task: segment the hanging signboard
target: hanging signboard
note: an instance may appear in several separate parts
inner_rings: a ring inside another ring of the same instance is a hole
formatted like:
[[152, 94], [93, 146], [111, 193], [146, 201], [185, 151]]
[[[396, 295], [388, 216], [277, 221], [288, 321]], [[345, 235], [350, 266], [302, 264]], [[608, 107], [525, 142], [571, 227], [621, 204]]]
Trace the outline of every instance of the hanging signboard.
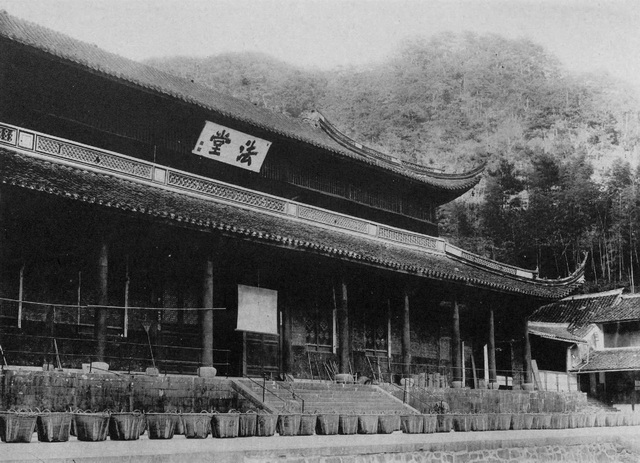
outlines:
[[255, 172], [259, 172], [263, 162], [271, 145], [269, 141], [207, 121], [202, 131], [195, 147], [192, 153], [206, 157], [211, 159]]
[[242, 285], [238, 285], [238, 309], [237, 330], [251, 332], [278, 335], [277, 316], [277, 291], [255, 287]]

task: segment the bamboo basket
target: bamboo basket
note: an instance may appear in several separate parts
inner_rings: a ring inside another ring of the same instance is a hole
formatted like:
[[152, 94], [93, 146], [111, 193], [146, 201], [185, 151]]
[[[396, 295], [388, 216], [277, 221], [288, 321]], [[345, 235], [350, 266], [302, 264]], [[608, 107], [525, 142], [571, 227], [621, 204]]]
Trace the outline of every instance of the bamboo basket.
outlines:
[[2, 422], [0, 437], [3, 442], [12, 443], [30, 443], [35, 429], [37, 416], [28, 412], [4, 412], [1, 422]]
[[423, 433], [424, 429], [424, 419], [422, 415], [401, 415], [401, 429], [403, 433], [414, 434], [419, 433]]
[[453, 424], [455, 431], [460, 432], [467, 432], [471, 431], [471, 415], [465, 414], [454, 414], [452, 416], [453, 420]]
[[480, 431], [480, 432], [488, 430], [488, 419], [487, 414], [481, 413], [471, 415], [471, 430], [474, 431]]
[[231, 411], [229, 413], [223, 414], [213, 413], [211, 420], [212, 437], [221, 438], [229, 438], [238, 437], [239, 427], [239, 413]]
[[437, 415], [425, 414], [424, 416], [423, 414], [424, 422], [423, 429], [424, 433], [435, 433], [437, 428]]
[[339, 434], [344, 435], [350, 435], [358, 433], [358, 416], [353, 414], [348, 414], [342, 415], [342, 413], [339, 417], [339, 425], [338, 430]]
[[317, 420], [317, 414], [300, 414], [300, 426], [299, 430], [298, 435], [308, 436], [309, 435], [313, 435], [315, 432]]
[[378, 425], [379, 415], [358, 415], [358, 433], [363, 434], [373, 434], [377, 433], [378, 429]]
[[378, 426], [378, 433], [383, 434], [390, 434], [395, 431], [400, 430], [401, 422], [400, 415], [394, 415], [385, 414], [379, 415]]
[[279, 416], [274, 414], [270, 414], [258, 413], [256, 421], [256, 436], [265, 437], [273, 436], [276, 432], [278, 417]]
[[75, 412], [73, 415], [77, 439], [81, 441], [93, 441], [93, 442], [106, 440], [108, 433], [110, 417], [108, 413], [91, 413]]
[[437, 414], [437, 432], [450, 432], [453, 428], [453, 419], [452, 415], [446, 414]]
[[257, 423], [257, 414], [253, 411], [245, 413], [240, 414], [239, 419], [239, 428], [238, 435], [241, 437], [251, 437], [256, 435]]
[[586, 413], [582, 416], [584, 416], [584, 423], [585, 427], [594, 427], [596, 423], [596, 414], [590, 413]]
[[175, 432], [176, 425], [179, 420], [179, 415], [175, 413], [149, 413], [145, 415], [146, 425], [149, 439], [172, 439]]
[[72, 423], [73, 415], [67, 412], [54, 412], [54, 413], [45, 411], [37, 415], [36, 428], [39, 442], [66, 442], [69, 440], [71, 424]]
[[180, 419], [182, 422], [185, 437], [190, 439], [195, 438], [205, 438], [211, 433], [211, 420], [212, 414], [205, 412], [199, 413], [184, 413], [180, 415]]
[[319, 435], [334, 435], [338, 434], [339, 430], [339, 414], [328, 413], [330, 414], [319, 414], [317, 417], [317, 424], [316, 433]]
[[142, 425], [144, 421], [144, 416], [139, 412], [122, 412], [120, 413], [112, 413], [109, 422], [109, 436], [111, 440], [138, 440], [141, 433]]
[[296, 413], [282, 413], [278, 415], [277, 430], [280, 436], [293, 436], [298, 435], [300, 428], [300, 423], [301, 415]]

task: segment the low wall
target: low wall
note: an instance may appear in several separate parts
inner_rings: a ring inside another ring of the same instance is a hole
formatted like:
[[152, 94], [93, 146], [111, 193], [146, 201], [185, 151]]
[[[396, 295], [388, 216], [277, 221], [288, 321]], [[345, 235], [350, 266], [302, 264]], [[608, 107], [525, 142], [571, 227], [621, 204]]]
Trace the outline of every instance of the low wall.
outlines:
[[[408, 387], [406, 397], [408, 404], [422, 412], [434, 412], [443, 402], [453, 413], [498, 413], [551, 412], [551, 413], [576, 411], [587, 407], [587, 395], [581, 392], [551, 391], [539, 391], [531, 392], [519, 390], [459, 389], [421, 388]], [[402, 400], [404, 395], [404, 390], [390, 385], [380, 385], [383, 389]]]
[[530, 462], [545, 462], [554, 461], [584, 463], [607, 463], [636, 462], [638, 455], [634, 454], [617, 444], [611, 443], [595, 444], [559, 445], [548, 446], [490, 449], [454, 451], [430, 451], [387, 453], [372, 455], [345, 455], [339, 456], [301, 457], [282, 458], [282, 456], [267, 458], [263, 456], [259, 458], [245, 458], [243, 462], [250, 463], [342, 463], [404, 463], [408, 462], [421, 463], [462, 463], [475, 462], [510, 463], [515, 461]]
[[231, 380], [222, 378], [202, 378], [194, 376], [158, 376], [84, 373], [80, 372], [58, 372], [6, 370], [0, 378], [2, 390], [0, 405], [2, 409], [21, 408], [60, 411], [79, 408], [85, 410], [135, 410], [160, 412], [177, 410], [186, 412], [190, 411], [215, 410], [223, 412], [233, 409], [241, 410], [256, 409], [252, 403], [236, 392]]

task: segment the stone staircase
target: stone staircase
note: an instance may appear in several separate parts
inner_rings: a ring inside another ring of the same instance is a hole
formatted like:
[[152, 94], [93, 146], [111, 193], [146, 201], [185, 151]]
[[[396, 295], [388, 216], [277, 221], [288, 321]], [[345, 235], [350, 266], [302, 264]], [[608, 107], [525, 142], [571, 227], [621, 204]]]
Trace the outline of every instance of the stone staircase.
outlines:
[[416, 412], [416, 410], [376, 386], [355, 384], [338, 384], [330, 382], [308, 381], [283, 382], [277, 381], [269, 381], [265, 382], [266, 390], [263, 394], [262, 380], [239, 379], [235, 381], [240, 383], [242, 387], [260, 400], [264, 397], [264, 408], [274, 412], [284, 410], [301, 411], [304, 403], [304, 412], [331, 413], [342, 413], [349, 412], [358, 413], [399, 414]]

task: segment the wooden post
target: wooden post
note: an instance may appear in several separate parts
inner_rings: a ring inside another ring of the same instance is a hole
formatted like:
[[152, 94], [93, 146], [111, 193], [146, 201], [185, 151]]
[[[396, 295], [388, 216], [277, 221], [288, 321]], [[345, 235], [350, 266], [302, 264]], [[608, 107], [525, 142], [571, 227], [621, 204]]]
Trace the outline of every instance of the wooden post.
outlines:
[[291, 374], [293, 370], [293, 359], [291, 333], [292, 329], [291, 324], [291, 304], [292, 294], [290, 294], [291, 288], [287, 285], [283, 290], [287, 292], [283, 296], [283, 307], [279, 314], [282, 318], [281, 322], [282, 332], [282, 359], [283, 373], [287, 374]]
[[456, 388], [460, 388], [463, 386], [462, 379], [461, 344], [460, 325], [459, 307], [457, 299], [454, 299], [453, 303], [452, 332], [452, 351], [453, 387]]
[[349, 346], [349, 330], [347, 286], [343, 275], [339, 281], [340, 290], [339, 293], [340, 295], [338, 311], [337, 310], [339, 335], [338, 342], [339, 365], [340, 373], [349, 373], [349, 367], [350, 351]]
[[493, 388], [497, 388], [497, 379], [495, 347], [495, 335], [494, 316], [494, 312], [493, 308], [489, 308], [489, 324], [488, 355], [489, 383], [495, 385], [489, 387]]
[[96, 353], [96, 360], [100, 362], [104, 362], [106, 349], [107, 337], [107, 309], [105, 308], [108, 304], [108, 244], [104, 238], [100, 247], [100, 252], [98, 262], [98, 288], [97, 306], [94, 312], [94, 336], [97, 342]]
[[411, 373], [411, 353], [410, 330], [410, 316], [409, 293], [406, 287], [404, 291], [403, 323], [402, 340], [403, 376], [406, 378], [410, 377]]
[[213, 258], [210, 256], [207, 260], [205, 266], [204, 282], [203, 287], [203, 308], [208, 309], [203, 311], [202, 322], [202, 355], [201, 366], [206, 367], [213, 367], [213, 299], [214, 287]]
[[525, 317], [523, 322], [524, 340], [524, 363], [523, 367], [524, 371], [524, 383], [523, 388], [527, 390], [533, 390], [533, 383], [531, 361], [531, 349], [529, 333], [528, 319], [529, 318]]

